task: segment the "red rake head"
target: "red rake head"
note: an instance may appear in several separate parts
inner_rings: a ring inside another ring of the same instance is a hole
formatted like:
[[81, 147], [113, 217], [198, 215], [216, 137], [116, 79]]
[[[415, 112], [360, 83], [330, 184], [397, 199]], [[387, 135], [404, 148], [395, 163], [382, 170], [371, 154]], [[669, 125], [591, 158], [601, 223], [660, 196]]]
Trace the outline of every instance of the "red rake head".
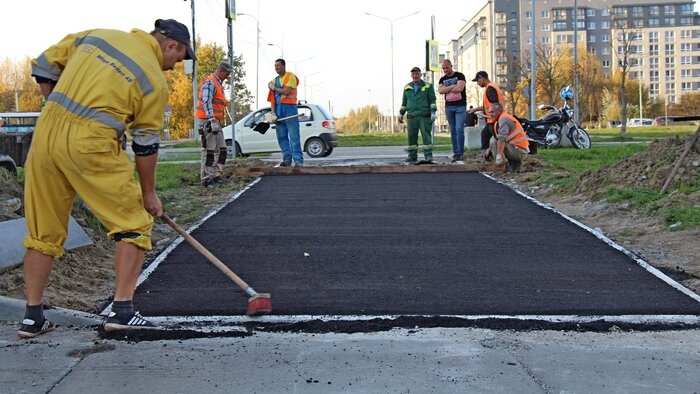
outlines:
[[247, 313], [248, 316], [257, 316], [270, 313], [272, 311], [271, 302], [271, 295], [268, 293], [260, 293], [248, 299]]

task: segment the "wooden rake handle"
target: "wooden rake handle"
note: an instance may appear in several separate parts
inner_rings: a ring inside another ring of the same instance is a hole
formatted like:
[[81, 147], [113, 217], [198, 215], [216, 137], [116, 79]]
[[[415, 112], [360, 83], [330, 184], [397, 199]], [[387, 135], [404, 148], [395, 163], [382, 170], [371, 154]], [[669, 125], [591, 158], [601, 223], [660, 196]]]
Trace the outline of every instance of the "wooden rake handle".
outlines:
[[190, 244], [213, 264], [218, 268], [242, 289], [247, 293], [252, 296], [257, 294], [249, 285], [238, 276], [221, 261], [210, 252], [187, 232], [164, 213], [162, 219], [177, 232]]

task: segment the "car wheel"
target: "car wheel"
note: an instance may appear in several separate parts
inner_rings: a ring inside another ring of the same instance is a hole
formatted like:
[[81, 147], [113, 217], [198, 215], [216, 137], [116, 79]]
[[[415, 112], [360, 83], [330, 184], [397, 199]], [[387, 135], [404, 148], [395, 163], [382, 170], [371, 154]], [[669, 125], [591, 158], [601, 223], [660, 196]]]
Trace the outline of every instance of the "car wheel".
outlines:
[[329, 147], [323, 154], [322, 157], [326, 157], [330, 155], [331, 154], [332, 154], [334, 148], [333, 147]]
[[310, 157], [315, 158], [323, 157], [324, 153], [326, 149], [325, 144], [322, 139], [318, 138], [310, 138], [306, 144], [305, 150]]
[[[227, 158], [230, 159], [233, 157], [233, 149], [232, 145], [231, 140], [226, 140], [227, 150]], [[248, 157], [249, 155], [242, 153], [240, 146], [237, 142], [236, 144], [239, 158], [240, 157]]]

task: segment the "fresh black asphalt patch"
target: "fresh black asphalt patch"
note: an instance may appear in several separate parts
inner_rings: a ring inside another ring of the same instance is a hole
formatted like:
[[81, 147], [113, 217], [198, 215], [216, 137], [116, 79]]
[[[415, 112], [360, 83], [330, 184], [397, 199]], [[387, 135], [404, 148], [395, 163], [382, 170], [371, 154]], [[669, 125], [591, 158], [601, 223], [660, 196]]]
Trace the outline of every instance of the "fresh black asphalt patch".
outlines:
[[[409, 316], [514, 315], [567, 315], [590, 316], [641, 315], [700, 315], [700, 303], [650, 273], [634, 260], [557, 214], [520, 196], [511, 189], [477, 173], [418, 173], [404, 174], [309, 175], [265, 177], [193, 231], [191, 235], [259, 292], [272, 293], [273, 315]], [[137, 289], [135, 301], [145, 316], [244, 316], [248, 296], [185, 241], [176, 247]]]

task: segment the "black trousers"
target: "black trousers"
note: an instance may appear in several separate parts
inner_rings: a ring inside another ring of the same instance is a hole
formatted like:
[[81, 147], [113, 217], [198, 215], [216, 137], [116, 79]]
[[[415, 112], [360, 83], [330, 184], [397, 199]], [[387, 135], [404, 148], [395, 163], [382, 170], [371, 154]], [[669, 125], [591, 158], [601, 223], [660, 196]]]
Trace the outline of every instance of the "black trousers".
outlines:
[[486, 123], [486, 126], [482, 129], [481, 134], [481, 150], [485, 150], [489, 149], [490, 138], [494, 136], [494, 124], [492, 123]]

